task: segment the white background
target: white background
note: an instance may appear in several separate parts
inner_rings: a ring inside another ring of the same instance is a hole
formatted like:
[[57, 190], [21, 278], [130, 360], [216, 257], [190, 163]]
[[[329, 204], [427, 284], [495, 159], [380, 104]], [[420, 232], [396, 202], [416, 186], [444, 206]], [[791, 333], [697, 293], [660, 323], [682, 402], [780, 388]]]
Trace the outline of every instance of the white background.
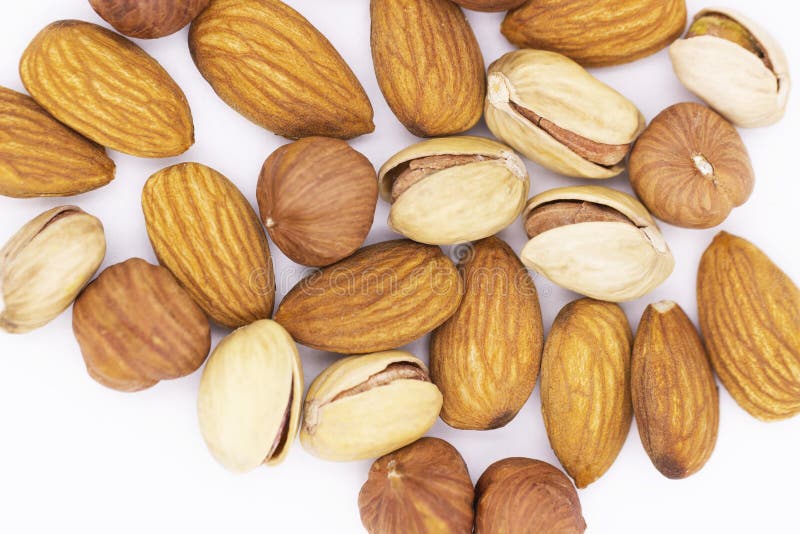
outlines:
[[[0, 532], [109, 532], [362, 533], [356, 497], [371, 462], [332, 464], [307, 455], [297, 442], [283, 465], [240, 476], [227, 473], [209, 455], [197, 429], [195, 402], [200, 373], [132, 395], [106, 389], [89, 378], [71, 330], [71, 310], [44, 328], [22, 337], [0, 333]], [[668, 481], [649, 463], [634, 425], [618, 460], [601, 479], [579, 494], [590, 533], [752, 532], [773, 533], [799, 532], [797, 480], [800, 476], [800, 418], [767, 425], [750, 417], [721, 389], [721, 421], [717, 448], [704, 470], [685, 481]], [[200, 161], [231, 177], [255, 207], [255, 187], [262, 160], [285, 141], [246, 121], [219, 100], [192, 64], [184, 31], [167, 38], [139, 43], [165, 66], [186, 92], [194, 114], [197, 142], [183, 157], [167, 160], [144, 160], [112, 153], [118, 167], [116, 180], [100, 190], [71, 199], [18, 200], [0, 197], [0, 244], [40, 211], [64, 203], [75, 203], [102, 219], [109, 244], [104, 267], [136, 255], [155, 262], [146, 234], [139, 201], [141, 189], [149, 174], [178, 161]], [[723, 228], [754, 241], [795, 280], [800, 281], [798, 141], [800, 137], [800, 113], [796, 95], [783, 122], [770, 128], [742, 131], [756, 170], [757, 185], [752, 198], [723, 224]], [[370, 57], [368, 0], [289, 0], [327, 36], [352, 67], [371, 97], [376, 114], [376, 132], [352, 142], [377, 165], [415, 140], [393, 117], [378, 89]], [[440, 421], [430, 432], [453, 443], [463, 455], [475, 480], [491, 462], [510, 456], [530, 456], [557, 464], [544, 433], [538, 390], [508, 427], [484, 433], [452, 430]], [[4, 1], [0, 26], [0, 84], [21, 91], [17, 62], [28, 42], [46, 24], [57, 19], [76, 18], [104, 24], [85, 0], [35, 0], [26, 2]], [[633, 100], [649, 119], [670, 104], [693, 99], [673, 75], [666, 50], [628, 66], [595, 70], [595, 74]], [[668, 298], [676, 300], [696, 319], [695, 278], [698, 259], [716, 231], [685, 231], [665, 224], [661, 226], [677, 260], [676, 270], [668, 281], [645, 299], [624, 305], [634, 329], [647, 302]], [[720, 0], [721, 5], [740, 8], [769, 28], [783, 45], [797, 75], [800, 56], [799, 7], [790, 1]], [[467, 12], [488, 63], [512, 48], [498, 31], [502, 15]], [[536, 277], [547, 330], [560, 307], [577, 296]], [[273, 246], [281, 297], [303, 273]], [[564, 179], [529, 163], [534, 192], [581, 181]], [[308, 384], [336, 356], [301, 349]], [[395, 237], [385, 226], [387, 207], [381, 200], [369, 243]], [[501, 234], [519, 252], [525, 240], [519, 221]], [[425, 358], [427, 339], [410, 345], [412, 351]], [[606, 183], [629, 192], [626, 175]], [[691, 15], [705, 5], [689, 1]], [[482, 122], [472, 133], [489, 134]], [[215, 342], [225, 333], [215, 329]]]

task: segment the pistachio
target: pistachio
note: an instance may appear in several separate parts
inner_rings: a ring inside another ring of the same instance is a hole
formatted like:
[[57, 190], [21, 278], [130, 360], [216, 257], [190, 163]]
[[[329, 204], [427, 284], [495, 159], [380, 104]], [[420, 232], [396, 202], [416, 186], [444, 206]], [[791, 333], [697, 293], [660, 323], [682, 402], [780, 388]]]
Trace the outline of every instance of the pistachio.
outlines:
[[787, 59], [780, 45], [766, 30], [736, 11], [716, 8], [703, 10], [696, 15], [685, 38], [674, 43], [670, 48], [670, 56], [677, 76], [685, 86], [730, 121], [740, 127], [758, 127], [772, 124], [783, 118], [791, 85]]
[[613, 89], [602, 83], [569, 58], [556, 53], [537, 50], [519, 50], [505, 55], [489, 66], [486, 122], [493, 134], [532, 160], [556, 172], [569, 176], [587, 178], [610, 178], [624, 171], [624, 160], [636, 138], [645, 127], [645, 119], [635, 105]]
[[523, 263], [565, 288], [601, 300], [616, 302], [631, 300], [641, 297], [663, 282], [674, 269], [674, 259], [655, 222], [642, 204], [628, 195], [608, 188], [595, 186], [582, 186], [554, 189], [538, 195], [529, 201], [524, 214], [525, 226], [530, 240], [521, 253]]
[[303, 373], [296, 344], [289, 334], [275, 321], [261, 320], [237, 330], [222, 340], [209, 358], [201, 380], [198, 403], [198, 414], [201, 432], [212, 455], [226, 468], [235, 472], [246, 472], [263, 464], [274, 465], [283, 462], [296, 435], [299, 424], [301, 399], [303, 390]]
[[388, 225], [396, 231], [418, 242], [442, 245], [481, 239], [494, 234], [511, 224], [521, 213], [529, 188], [528, 173], [522, 160], [507, 146], [485, 138], [464, 136], [426, 140], [409, 147], [390, 158], [378, 173], [382, 199], [392, 203]]
[[321, 458], [336, 461], [346, 461], [373, 458], [392, 452], [420, 438], [435, 422], [442, 405], [442, 396], [437, 387], [431, 383], [427, 368], [424, 363], [409, 353], [398, 351], [387, 351], [364, 356], [355, 356], [342, 359], [323, 372], [312, 384], [305, 400], [304, 417], [300, 438], [305, 449]]
[[75, 206], [63, 206], [46, 211], [22, 227], [0, 251], [0, 329], [13, 333], [24, 333], [45, 325], [66, 309], [75, 299], [97, 270], [105, 256], [106, 244], [102, 223], [96, 218]]

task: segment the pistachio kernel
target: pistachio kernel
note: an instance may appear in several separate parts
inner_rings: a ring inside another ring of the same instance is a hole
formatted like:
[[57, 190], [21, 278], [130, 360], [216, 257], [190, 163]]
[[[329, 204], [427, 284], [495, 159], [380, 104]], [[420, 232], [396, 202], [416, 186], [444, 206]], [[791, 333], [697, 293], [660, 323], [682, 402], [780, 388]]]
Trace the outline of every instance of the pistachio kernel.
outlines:
[[534, 208], [528, 215], [525, 222], [525, 228], [529, 238], [532, 238], [547, 231], [560, 227], [574, 224], [592, 222], [618, 222], [635, 225], [630, 219], [617, 210], [600, 204], [577, 200], [564, 200], [546, 203]]
[[701, 36], [712, 36], [727, 40], [741, 46], [761, 59], [768, 69], [773, 70], [773, 66], [763, 46], [753, 34], [743, 25], [729, 16], [718, 13], [708, 13], [694, 20], [687, 34], [686, 39]]
[[479, 154], [461, 154], [455, 155], [445, 154], [418, 158], [405, 162], [390, 171], [389, 179], [392, 180], [392, 190], [391, 201], [395, 202], [402, 194], [414, 185], [435, 172], [455, 167], [498, 158]]

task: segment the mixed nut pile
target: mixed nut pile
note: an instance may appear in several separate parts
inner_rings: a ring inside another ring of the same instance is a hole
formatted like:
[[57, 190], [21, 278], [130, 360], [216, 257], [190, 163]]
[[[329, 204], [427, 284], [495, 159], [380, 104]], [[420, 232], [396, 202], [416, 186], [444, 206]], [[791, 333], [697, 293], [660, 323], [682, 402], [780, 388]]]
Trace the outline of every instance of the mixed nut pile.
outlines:
[[[783, 116], [790, 88], [786, 58], [770, 35], [743, 15], [723, 9], [704, 9], [689, 25], [684, 0], [370, 0], [372, 50], [379, 87], [401, 124], [424, 140], [393, 155], [379, 170], [344, 141], [374, 131], [372, 106], [359, 81], [328, 40], [300, 14], [279, 0], [89, 0], [96, 11], [120, 33], [81, 20], [56, 21], [37, 34], [20, 61], [20, 76], [30, 96], [0, 87], [0, 194], [16, 198], [75, 195], [104, 186], [114, 178], [115, 166], [104, 148], [146, 158], [178, 156], [194, 143], [190, 103], [168, 73], [128, 37], [158, 38], [190, 24], [189, 45], [196, 66], [223, 101], [253, 122], [294, 141], [276, 150], [264, 164], [257, 187], [258, 215], [231, 180], [201, 163], [176, 164], [149, 177], [141, 196], [147, 231], [160, 266], [135, 258], [108, 268], [90, 283], [106, 253], [102, 222], [74, 205], [51, 209], [26, 224], [0, 251], [0, 328], [16, 334], [40, 328], [73, 304], [73, 328], [89, 373], [98, 383], [122, 391], [136, 391], [192, 373], [204, 364], [211, 346], [210, 321], [235, 330], [217, 345], [203, 370], [198, 403], [199, 427], [212, 455], [237, 473], [283, 461], [298, 435], [305, 450], [335, 462], [377, 458], [358, 499], [363, 523], [370, 533], [478, 533], [581, 532], [586, 528], [576, 490], [600, 478], [617, 457], [635, 416], [643, 445], [658, 470], [669, 478], [684, 478], [703, 468], [715, 445], [720, 406], [714, 372], [741, 407], [762, 420], [786, 419], [800, 412], [800, 290], [765, 254], [745, 239], [721, 232], [709, 246], [698, 268], [697, 293], [701, 336], [679, 305], [669, 300], [648, 305], [635, 334], [618, 303], [644, 297], [670, 275], [676, 263], [654, 217], [685, 228], [713, 228], [754, 191], [754, 171], [736, 127], [769, 126]], [[492, 464], [474, 488], [463, 459], [448, 442], [423, 436], [439, 417], [456, 429], [489, 430], [507, 425], [528, 399], [540, 375], [543, 423], [565, 473], [541, 461], [514, 457]], [[583, 69], [629, 62], [667, 48], [679, 79], [709, 106], [682, 102], [663, 111], [649, 125], [634, 103]], [[471, 9], [508, 12], [500, 30], [519, 48], [485, 68], [478, 43], [459, 5]], [[529, 171], [519, 155], [571, 178], [606, 179], [628, 170], [637, 198], [600, 185], [556, 188], [529, 198]], [[528, 268], [585, 297], [563, 307], [545, 341], [538, 296]], [[265, 227], [273, 243], [298, 264], [320, 268], [286, 294], [274, 315], [275, 277]], [[315, 379], [306, 395], [297, 344], [345, 355]], [[388, 226], [407, 238], [363, 247], [379, 197], [391, 205]], [[518, 255], [495, 234], [521, 218], [529, 241]], [[401, 347], [431, 332], [430, 367]], [[456, 266], [439, 246], [474, 242]], [[497, 140], [460, 135], [483, 118]]]

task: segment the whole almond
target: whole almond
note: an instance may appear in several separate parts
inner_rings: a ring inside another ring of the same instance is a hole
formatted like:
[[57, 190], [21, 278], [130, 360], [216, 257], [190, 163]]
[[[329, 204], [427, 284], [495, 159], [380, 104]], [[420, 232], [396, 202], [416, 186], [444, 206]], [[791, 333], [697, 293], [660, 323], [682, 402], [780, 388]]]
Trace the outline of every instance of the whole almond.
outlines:
[[326, 266], [349, 256], [363, 244], [372, 225], [377, 202], [378, 184], [374, 167], [366, 157], [341, 140], [312, 136], [280, 147], [268, 157], [264, 164], [258, 181], [257, 196], [261, 218], [275, 244], [293, 261], [307, 266]]
[[655, 467], [666, 477], [674, 479], [685, 478], [699, 471], [710, 457], [716, 443], [719, 419], [719, 404], [718, 391], [706, 351], [694, 326], [681, 308], [673, 301], [663, 301], [647, 307], [641, 319], [634, 343], [631, 367], [632, 401], [640, 438]]
[[743, 238], [722, 231], [714, 239], [702, 257], [698, 273], [697, 288], [700, 325], [712, 363], [723, 384], [734, 399], [753, 416], [766, 421], [785, 419], [800, 413], [800, 288], [757, 247]]
[[356, 354], [381, 351], [402, 346], [434, 330], [455, 312], [462, 298], [463, 286], [455, 266], [438, 247], [397, 239], [365, 247], [346, 259], [323, 269], [298, 283], [281, 302], [275, 317], [299, 343], [316, 349], [347, 354]]
[[146, 39], [160, 38], [175, 33], [190, 23], [208, 4], [210, 0], [89, 0], [93, 9], [119, 32], [130, 37]]
[[363, 88], [349, 67], [327, 39], [300, 14], [279, 0], [214, 0], [192, 24], [189, 37], [190, 51], [197, 67], [218, 95], [231, 107], [253, 122], [282, 136], [295, 139], [314, 135], [347, 139], [374, 131], [372, 107]]
[[633, 336], [625, 314], [618, 305], [590, 299], [580, 299], [565, 306], [557, 316], [545, 345], [541, 369], [541, 397], [544, 422], [552, 448], [567, 472], [575, 481], [578, 488], [584, 488], [604, 474], [613, 463], [620, 451], [629, 432], [632, 418], [630, 375], [630, 361]]
[[94, 24], [73, 20], [51, 23], [35, 37], [24, 53], [20, 65], [20, 75], [27, 90], [38, 103], [60, 121], [101, 145], [134, 156], [159, 158], [176, 156], [186, 151], [194, 142], [194, 131], [191, 113], [185, 94], [159, 63], [131, 41], [111, 31]]
[[68, 196], [82, 193], [107, 185], [115, 176], [115, 164], [106, 154], [105, 150], [59, 122], [26, 95], [0, 87], [0, 194], [16, 198], [54, 196]]
[[517, 47], [554, 51], [567, 56], [587, 67], [608, 66], [631, 62], [658, 52], [680, 37], [686, 24], [687, 13], [686, 0], [574, 0], [567, 2], [560, 0], [530, 0], [523, 5], [508, 13], [502, 24], [502, 33]]
[[163, 169], [149, 178], [142, 193], [142, 203], [148, 235], [160, 263], [169, 269], [203, 310], [217, 323], [233, 329], [271, 316], [274, 303], [275, 278], [266, 236], [255, 212], [236, 186], [219, 172], [198, 163], [185, 163]]
[[423, 137], [444, 136], [464, 132], [476, 124], [482, 115], [486, 88], [483, 57], [476, 39], [469, 24], [460, 8], [448, 0], [371, 0], [371, 46], [376, 75], [382, 92], [394, 114], [412, 134]]
[[80, 294], [73, 307], [73, 328], [90, 376], [105, 386], [122, 391], [137, 391], [151, 387], [161, 380], [178, 378], [193, 373], [203, 364], [210, 349], [210, 325], [204, 313], [164, 267], [152, 265], [142, 259], [134, 258], [108, 268]]
[[463, 429], [486, 430], [504, 426], [514, 418], [531, 394], [538, 376], [543, 344], [543, 328], [538, 296], [531, 277], [512, 249], [498, 237], [491, 237], [477, 242], [464, 253], [459, 269], [465, 288], [465, 293], [457, 312], [432, 334], [430, 349], [431, 373], [433, 381], [443, 393], [444, 401], [441, 417], [450, 426]]

